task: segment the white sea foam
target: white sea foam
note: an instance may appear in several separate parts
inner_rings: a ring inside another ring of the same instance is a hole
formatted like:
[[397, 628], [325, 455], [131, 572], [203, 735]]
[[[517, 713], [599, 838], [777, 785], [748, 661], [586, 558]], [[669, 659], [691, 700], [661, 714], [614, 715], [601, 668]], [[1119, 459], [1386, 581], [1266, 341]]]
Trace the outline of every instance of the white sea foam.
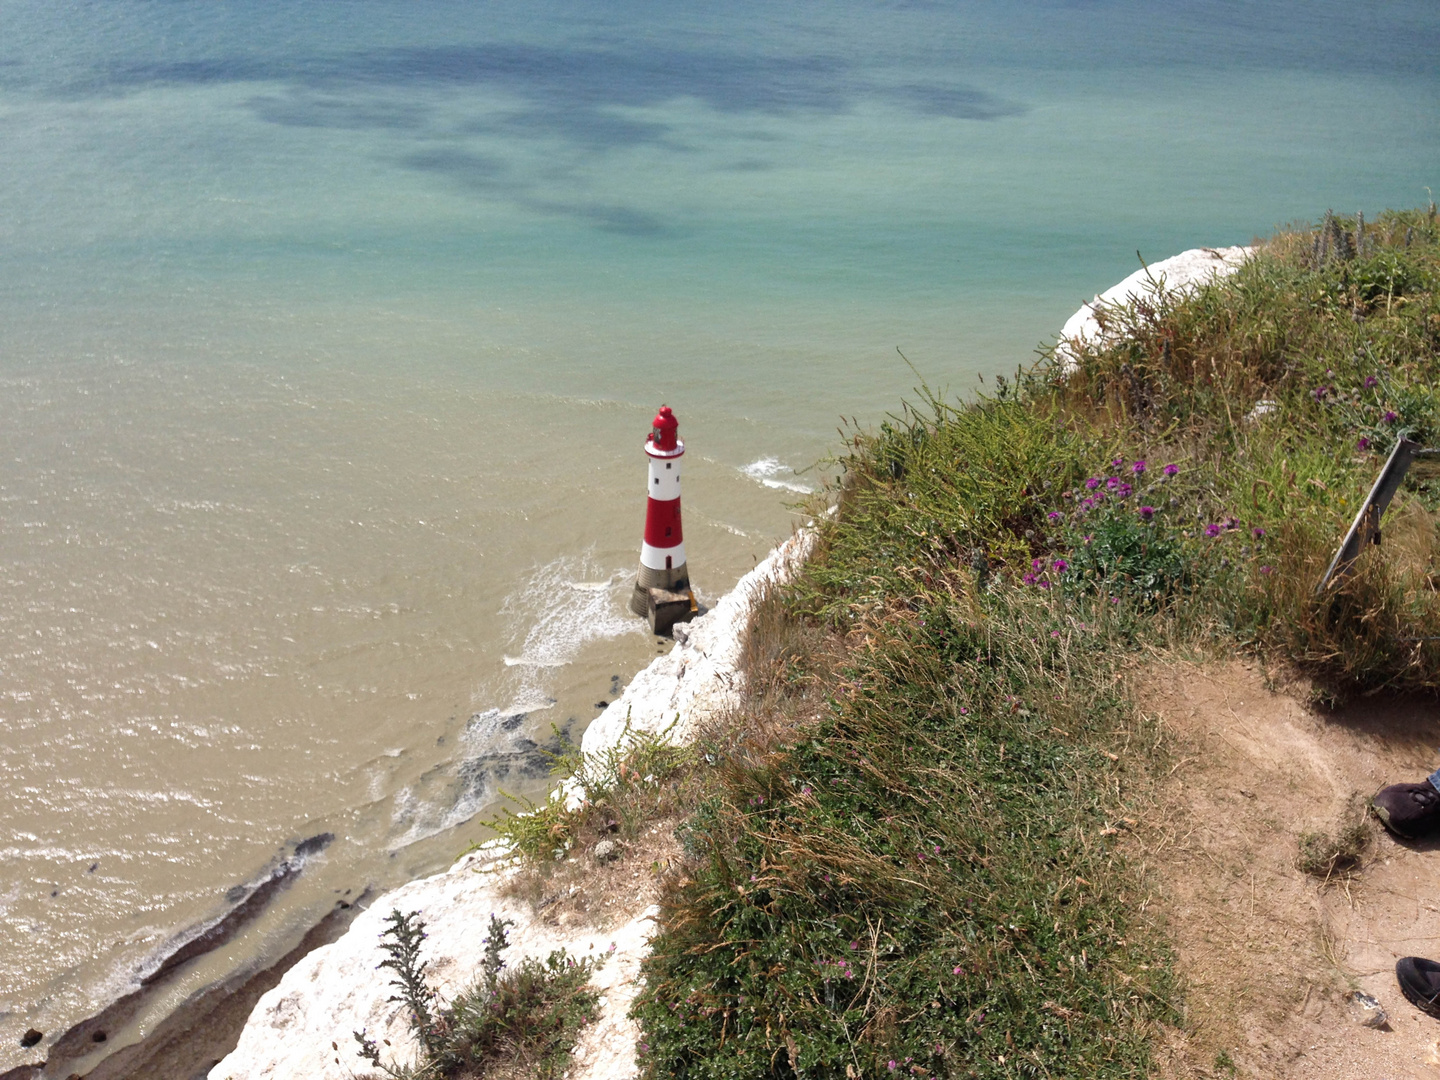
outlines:
[[545, 670], [566, 666], [591, 642], [644, 631], [643, 624], [625, 614], [619, 593], [628, 583], [628, 574], [616, 570], [601, 580], [588, 553], [578, 556], [566, 556], [538, 568], [524, 584], [506, 599], [501, 610], [525, 636], [518, 656], [505, 654], [504, 665], [518, 670], [520, 681], [513, 694], [518, 700], [529, 701], [547, 696], [542, 681]]
[[791, 467], [784, 465], [776, 458], [766, 457], [755, 461], [739, 469], [743, 474], [769, 488], [804, 493], [814, 492], [814, 487], [806, 482], [799, 480]]
[[398, 792], [393, 803], [391, 851], [403, 848], [467, 821], [499, 795], [498, 786], [480, 764], [490, 757], [503, 763], [511, 755], [524, 751], [528, 740], [536, 737], [536, 724], [525, 717], [555, 704], [550, 681], [555, 670], [573, 663], [587, 645], [597, 641], [645, 631], [645, 624], [624, 612], [623, 595], [632, 577], [620, 569], [605, 576], [588, 553], [564, 557], [536, 569], [503, 603], [501, 611], [511, 623], [519, 655], [503, 654], [503, 665], [510, 673], [498, 694], [492, 686], [488, 700], [509, 700], [504, 708], [479, 707], [461, 735], [466, 757], [442, 783], [443, 793], [424, 781]]

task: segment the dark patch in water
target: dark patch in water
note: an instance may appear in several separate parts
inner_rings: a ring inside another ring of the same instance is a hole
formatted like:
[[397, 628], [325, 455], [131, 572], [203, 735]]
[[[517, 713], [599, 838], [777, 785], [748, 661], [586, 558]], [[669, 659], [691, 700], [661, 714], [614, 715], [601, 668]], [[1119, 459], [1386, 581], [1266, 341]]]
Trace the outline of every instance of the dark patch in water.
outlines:
[[304, 859], [310, 856], [324, 851], [334, 841], [335, 837], [333, 833], [327, 831], [308, 838], [298, 843], [295, 848], [294, 854], [297, 859]]
[[[197, 991], [151, 1029], [140, 1042], [122, 1046], [86, 1073], [86, 1080], [129, 1080], [142, 1076], [149, 1080], [185, 1080], [202, 1075], [235, 1047], [245, 1023], [259, 997], [278, 983], [283, 974], [312, 950], [337, 940], [374, 896], [368, 887], [353, 904], [337, 905], [311, 927], [298, 944], [270, 967], [259, 970], [243, 969], [220, 982]], [[70, 1028], [52, 1045], [46, 1066], [54, 1076], [69, 1075], [71, 1065], [95, 1052], [97, 1043], [108, 1040], [109, 1035], [135, 1022], [155, 995], [167, 993], [165, 985], [133, 991], [90, 1018]]]
[[572, 734], [577, 718], [571, 717], [543, 743], [520, 733], [530, 714], [522, 713], [503, 716], [493, 711], [474, 714], [467, 726], [466, 738], [477, 750], [459, 763], [455, 770], [454, 805], [478, 806], [499, 793], [499, 788], [507, 778], [543, 779], [549, 776], [555, 759], [573, 745]]
[[[192, 959], [218, 948], [231, 940], [260, 913], [273, 897], [299, 874], [304, 862], [287, 860], [278, 866], [257, 885], [250, 889], [247, 896], [216, 922], [182, 944], [161, 961], [155, 970], [141, 979], [141, 986], [148, 986]], [[235, 894], [233, 888], [226, 897]]]
[[960, 119], [988, 121], [1023, 115], [1028, 111], [1028, 107], [969, 87], [917, 83], [896, 88], [890, 92], [895, 101], [922, 113]]

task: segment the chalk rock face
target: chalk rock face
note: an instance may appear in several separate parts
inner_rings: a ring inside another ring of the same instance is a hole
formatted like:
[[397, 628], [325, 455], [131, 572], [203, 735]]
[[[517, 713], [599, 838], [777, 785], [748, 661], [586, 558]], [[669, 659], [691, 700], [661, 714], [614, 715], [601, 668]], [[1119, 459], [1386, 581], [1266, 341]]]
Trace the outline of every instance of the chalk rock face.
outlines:
[[627, 1080], [635, 1074], [636, 1025], [626, 1016], [635, 995], [639, 963], [648, 948], [654, 907], [609, 930], [552, 926], [534, 917], [527, 902], [501, 895], [513, 868], [504, 848], [495, 845], [465, 858], [443, 873], [411, 883], [378, 898], [340, 940], [311, 952], [258, 1001], [234, 1051], [210, 1070], [209, 1080], [348, 1080], [371, 1069], [357, 1054], [353, 1032], [364, 1028], [380, 1045], [386, 1063], [410, 1063], [419, 1052], [401, 1005], [391, 1001], [390, 972], [378, 970], [380, 937], [391, 910], [419, 911], [428, 928], [421, 955], [430, 964], [430, 981], [447, 1000], [480, 977], [480, 962], [491, 913], [513, 920], [504, 961], [513, 967], [525, 956], [543, 957], [560, 948], [578, 957], [608, 957], [591, 982], [603, 995], [598, 1017], [582, 1034], [570, 1080]]
[[1102, 331], [1095, 317], [1095, 308], [1102, 305], [1120, 306], [1159, 294], [1182, 295], [1209, 281], [1227, 276], [1240, 267], [1254, 250], [1249, 247], [1237, 247], [1191, 249], [1137, 271], [1085, 304], [1063, 325], [1057, 354], [1068, 371], [1079, 361], [1076, 347], [1101, 343]]
[[589, 725], [582, 738], [581, 749], [587, 756], [600, 755], [622, 742], [628, 725], [631, 731], [657, 734], [668, 731], [668, 738], [675, 743], [688, 742], [698, 724], [718, 714], [738, 699], [737, 666], [752, 601], [767, 582], [784, 583], [806, 559], [814, 540], [814, 530], [806, 528], [775, 549], [710, 610], [690, 623], [677, 625], [676, 646], [639, 673], [616, 699]]

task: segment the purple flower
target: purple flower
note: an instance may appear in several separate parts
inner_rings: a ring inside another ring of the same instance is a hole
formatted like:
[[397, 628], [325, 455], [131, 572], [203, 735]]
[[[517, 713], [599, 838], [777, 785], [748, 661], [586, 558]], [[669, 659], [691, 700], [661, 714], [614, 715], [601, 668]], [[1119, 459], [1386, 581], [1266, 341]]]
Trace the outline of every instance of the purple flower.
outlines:
[[1042, 580], [1036, 583], [1039, 588], [1048, 590], [1051, 586], [1051, 582]]
[[1387, 411], [1383, 417], [1383, 421], [1388, 424], [1396, 422], [1399, 418], [1398, 414], [1393, 411]]
[[853, 951], [857, 950], [859, 946], [859, 941], [852, 941], [849, 945], [849, 950]]
[[1147, 505], [1139, 507], [1138, 513], [1142, 520], [1148, 522], [1153, 518], [1155, 512], [1153, 507]]
[[1323, 401], [1329, 392], [1329, 388], [1325, 386], [1321, 386], [1313, 390], [1312, 394], [1317, 402]]
[[1163, 475], [1167, 477], [1172, 477], [1179, 473], [1178, 465], [1172, 463], [1166, 465], [1162, 470]]
[[893, 1072], [897, 1069], [898, 1065], [897, 1061], [892, 1059], [888, 1061], [888, 1069]]
[[1366, 377], [1363, 384], [1366, 389], [1371, 388], [1378, 384], [1378, 377], [1371, 375]]
[[1062, 520], [1063, 516], [1059, 511], [1052, 511], [1047, 514], [1047, 519], [1052, 522], [1056, 522]]
[[968, 714], [968, 708], [964, 707], [960, 707], [959, 712], [964, 715]]
[[1034, 585], [1038, 579], [1035, 574], [1027, 572], [1022, 578], [1022, 583], [1028, 585]]
[[958, 965], [953, 968], [952, 975], [963, 975], [964, 973], [963, 967]]
[[1204, 533], [1206, 537], [1211, 538], [1219, 536], [1222, 530], [1220, 525], [1212, 523], [1206, 526]]
[[1086, 488], [1093, 491], [1101, 485], [1102, 481], [1099, 477], [1092, 477], [1086, 480], [1085, 485]]
[[1361, 451], [1365, 451], [1369, 449], [1370, 445], [1370, 440], [1366, 437], [1360, 437], [1357, 442], [1357, 448]]
[[1257, 539], [1264, 537], [1267, 534], [1265, 529], [1257, 526], [1252, 528], [1252, 535]]
[[1136, 460], [1131, 467], [1134, 474], [1137, 475], [1143, 474], [1146, 470], [1147, 466], [1145, 460]]
[[1117, 605], [1121, 602], [1119, 597], [1111, 597], [1110, 601], [1113, 605]]
[[1085, 534], [1083, 537], [1083, 544], [1089, 545], [1093, 540], [1093, 534]]
[[1041, 558], [1032, 559], [1031, 570], [1038, 572], [1042, 570], [1044, 566], [1044, 560]]
[[1091, 498], [1087, 498], [1082, 501], [1081, 505], [1082, 509], [1087, 510], [1093, 508], [1096, 504], [1095, 500]]
[[1273, 567], [1266, 565], [1259, 568], [1260, 573], [1267, 575], [1273, 573]]
[[1050, 632], [1050, 636], [1057, 639], [1061, 637], [1061, 632], [1058, 630], [1053, 630]]
[[1116, 459], [1113, 459], [1111, 463], [1112, 467], [1118, 470], [1123, 466], [1125, 460], [1121, 457], [1117, 457]]
[[1059, 572], [1063, 572], [1068, 569], [1068, 564], [1064, 559], [1058, 558], [1052, 562], [1052, 569]]
[[1131, 495], [1133, 490], [1130, 484], [1122, 482], [1118, 487], [1117, 496], [1122, 499], [1126, 498]]
[[1105, 484], [1107, 490], [1114, 491], [1119, 486], [1121, 482], [1117, 477], [1111, 476], [1106, 479]]

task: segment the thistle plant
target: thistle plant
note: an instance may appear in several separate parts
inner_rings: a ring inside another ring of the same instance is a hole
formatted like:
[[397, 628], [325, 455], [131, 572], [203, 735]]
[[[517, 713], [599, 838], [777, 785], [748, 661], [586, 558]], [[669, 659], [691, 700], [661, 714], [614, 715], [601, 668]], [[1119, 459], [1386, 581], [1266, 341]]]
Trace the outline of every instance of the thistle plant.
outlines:
[[508, 947], [507, 928], [514, 925], [513, 920], [499, 918], [492, 912], [490, 919], [487, 936], [484, 940], [485, 948], [482, 964], [482, 982], [486, 995], [491, 998], [495, 996], [500, 971], [506, 966], [500, 955]]
[[425, 925], [416, 911], [404, 915], [396, 908], [387, 918], [387, 927], [381, 936], [381, 948], [387, 957], [378, 966], [395, 972], [390, 984], [400, 991], [387, 1000], [405, 1004], [412, 1014], [415, 1031], [427, 1054], [434, 1055], [441, 1041], [436, 1015], [440, 1004], [438, 995], [426, 982], [428, 963], [420, 959], [420, 944], [426, 938]]

